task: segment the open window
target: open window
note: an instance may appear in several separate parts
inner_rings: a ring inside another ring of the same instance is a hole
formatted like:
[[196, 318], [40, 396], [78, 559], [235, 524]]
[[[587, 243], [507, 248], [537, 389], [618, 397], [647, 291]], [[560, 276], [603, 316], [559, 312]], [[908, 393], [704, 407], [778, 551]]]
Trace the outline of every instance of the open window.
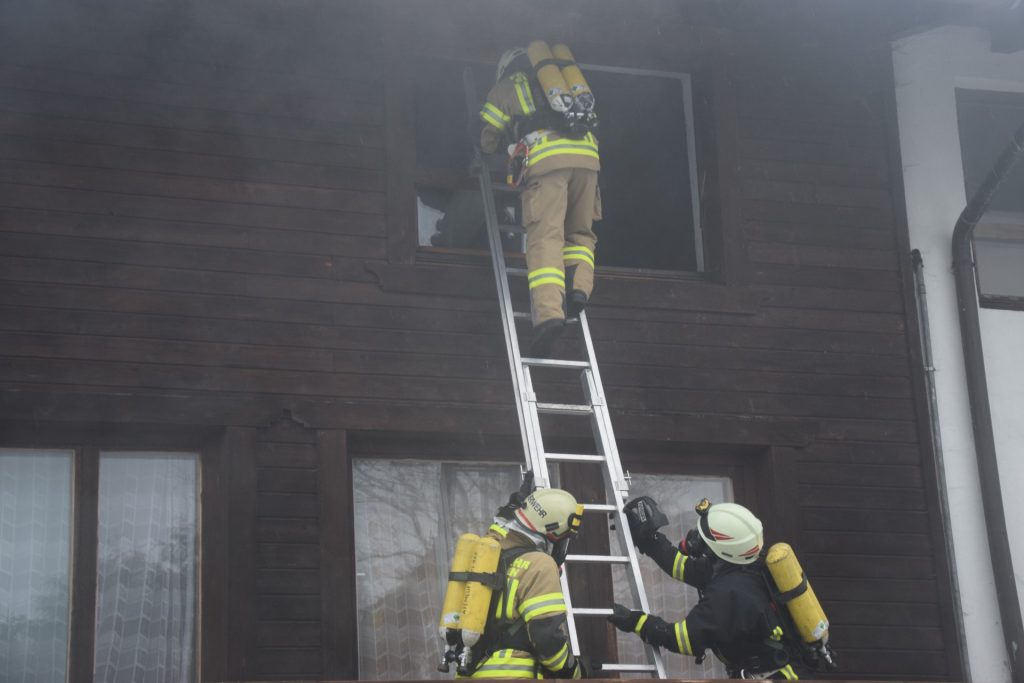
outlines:
[[[691, 80], [687, 74], [582, 65], [596, 96], [600, 123], [598, 134], [602, 156], [601, 188], [604, 218], [595, 225], [599, 266], [647, 270], [693, 272], [704, 271], [703, 238], [701, 232]], [[413, 79], [415, 122], [417, 221], [420, 249], [486, 250], [487, 242], [478, 185], [467, 173], [472, 154], [470, 131], [478, 128], [476, 121], [469, 119], [462, 76], [466, 64], [453, 60], [425, 59], [416, 65]], [[494, 81], [494, 65], [472, 64], [478, 99], [482, 101]], [[512, 200], [499, 197], [499, 210], [510, 220], [518, 219]], [[495, 173], [504, 171], [503, 154], [489, 160]]]
[[[1024, 166], [1018, 165], [1007, 177], [992, 199], [989, 209], [975, 229], [974, 246], [980, 303], [984, 307], [1024, 310], [1024, 197]], [[994, 163], [1024, 119], [1024, 93], [1004, 93], [970, 90], [957, 90], [957, 104], [961, 149], [967, 197], [971, 197], [984, 180]]]

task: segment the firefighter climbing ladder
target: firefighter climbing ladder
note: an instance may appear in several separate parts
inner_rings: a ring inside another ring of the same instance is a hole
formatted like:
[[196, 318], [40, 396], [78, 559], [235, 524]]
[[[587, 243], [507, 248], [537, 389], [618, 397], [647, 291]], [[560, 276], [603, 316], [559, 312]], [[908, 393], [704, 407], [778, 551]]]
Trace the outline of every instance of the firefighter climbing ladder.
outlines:
[[[530, 319], [529, 312], [514, 312], [508, 276], [526, 277], [527, 269], [506, 267], [502, 239], [503, 234], [523, 235], [523, 226], [499, 222], [494, 193], [516, 191], [506, 185], [493, 182], [482, 152], [475, 146], [474, 169], [479, 179], [508, 355], [527, 467], [533, 470], [537, 487], [550, 487], [548, 464], [561, 462], [590, 463], [602, 466], [608, 502], [594, 503], [584, 502], [586, 511], [610, 514], [624, 555], [568, 555], [561, 580], [568, 612], [568, 626], [572, 651], [576, 656], [580, 654], [576, 623], [577, 617], [600, 618], [611, 614], [611, 609], [573, 607], [567, 579], [573, 565], [584, 564], [620, 565], [625, 567], [635, 608], [650, 612], [636, 553], [623, 507], [628, 497], [629, 482], [622, 469], [585, 312], [579, 315], [578, 322], [586, 351], [586, 360], [561, 360], [524, 357], [520, 351], [516, 319]], [[589, 417], [596, 445], [596, 454], [549, 453], [545, 450], [540, 425], [540, 414]], [[531, 372], [535, 368], [554, 368], [579, 372], [586, 404], [545, 403], [539, 400], [534, 390]], [[653, 674], [658, 678], [666, 678], [662, 656], [657, 648], [646, 646], [648, 664], [603, 664], [603, 671]], [[468, 67], [463, 76], [470, 121], [477, 116], [478, 108], [472, 72]]]

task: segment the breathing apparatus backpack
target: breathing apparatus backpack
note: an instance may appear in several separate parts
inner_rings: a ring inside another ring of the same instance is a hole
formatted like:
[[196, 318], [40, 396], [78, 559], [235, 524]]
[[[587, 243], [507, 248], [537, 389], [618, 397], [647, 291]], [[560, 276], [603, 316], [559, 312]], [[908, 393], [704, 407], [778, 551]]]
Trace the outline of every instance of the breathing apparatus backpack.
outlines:
[[472, 658], [472, 650], [483, 635], [487, 621], [493, 591], [504, 586], [504, 578], [497, 572], [501, 551], [500, 542], [488, 536], [481, 537], [471, 533], [460, 535], [453, 555], [439, 625], [439, 635], [445, 643], [445, 648], [438, 671], [449, 672], [449, 662], [457, 661], [460, 675], [466, 670]]
[[[470, 676], [476, 664], [482, 660], [481, 652], [473, 652], [478, 645], [486, 651], [494, 642], [482, 642], [495, 599], [500, 597], [505, 588], [505, 577], [508, 564], [527, 549], [523, 548], [502, 551], [500, 543], [492, 537], [466, 533], [460, 536], [453, 554], [439, 625], [439, 634], [445, 645], [438, 671], [446, 673], [450, 671], [450, 662], [457, 662], [457, 673], [462, 676]], [[497, 517], [511, 519], [514, 512], [535, 489], [533, 472], [528, 470], [519, 490], [510, 495], [509, 502], [497, 511]]]
[[836, 670], [835, 655], [829, 643], [829, 622], [791, 546], [785, 543], [776, 543], [769, 549], [765, 559], [765, 579], [775, 604], [786, 606], [785, 615], [790, 623], [788, 631], [798, 633], [801, 659], [804, 664], [817, 671], [822, 667], [829, 671]]
[[549, 107], [554, 116], [543, 116], [549, 126], [564, 136], [579, 139], [596, 130], [598, 122], [595, 110], [595, 98], [570, 49], [562, 43], [550, 48], [545, 41], [534, 41], [527, 48], [527, 53]]

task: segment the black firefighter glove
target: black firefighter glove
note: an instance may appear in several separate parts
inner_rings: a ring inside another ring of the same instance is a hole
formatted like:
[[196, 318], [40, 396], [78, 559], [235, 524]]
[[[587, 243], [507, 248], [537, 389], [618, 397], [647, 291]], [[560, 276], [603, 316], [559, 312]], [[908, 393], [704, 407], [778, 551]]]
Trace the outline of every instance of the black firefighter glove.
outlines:
[[706, 555], [708, 549], [704, 540], [700, 535], [697, 529], [690, 529], [679, 544], [679, 549], [683, 554], [695, 559], [700, 558]]
[[668, 518], [660, 509], [652, 497], [642, 496], [627, 503], [624, 508], [634, 543], [642, 553], [649, 554], [648, 550], [653, 548], [659, 528], [668, 524]]
[[617, 603], [613, 603], [613, 614], [608, 617], [608, 621], [621, 631], [629, 633], [639, 633], [647, 616], [643, 611], [635, 610], [631, 610]]
[[523, 506], [525, 500], [536, 488], [534, 481], [534, 474], [532, 470], [528, 470], [524, 476], [519, 490], [510, 494], [508, 502], [496, 511], [496, 517], [508, 520], [514, 519], [514, 512]]
[[673, 626], [657, 616], [648, 614], [637, 610], [632, 610], [613, 602], [613, 614], [608, 617], [608, 621], [621, 631], [638, 634], [644, 642], [660, 647], [664, 647], [674, 652], [680, 652], [674, 633]]

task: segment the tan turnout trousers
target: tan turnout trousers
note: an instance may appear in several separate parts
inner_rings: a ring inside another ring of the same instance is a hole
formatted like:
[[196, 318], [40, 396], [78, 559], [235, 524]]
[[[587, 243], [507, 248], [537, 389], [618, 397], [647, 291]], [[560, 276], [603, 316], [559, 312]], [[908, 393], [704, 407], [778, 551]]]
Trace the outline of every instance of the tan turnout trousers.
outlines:
[[582, 291], [589, 299], [594, 285], [594, 250], [597, 239], [592, 228], [593, 221], [602, 218], [597, 171], [585, 168], [560, 168], [537, 175], [532, 169], [527, 175], [526, 186], [522, 194], [522, 217], [527, 236], [526, 258], [532, 306], [532, 320], [534, 327], [552, 319], [565, 319], [564, 304], [566, 289]]

